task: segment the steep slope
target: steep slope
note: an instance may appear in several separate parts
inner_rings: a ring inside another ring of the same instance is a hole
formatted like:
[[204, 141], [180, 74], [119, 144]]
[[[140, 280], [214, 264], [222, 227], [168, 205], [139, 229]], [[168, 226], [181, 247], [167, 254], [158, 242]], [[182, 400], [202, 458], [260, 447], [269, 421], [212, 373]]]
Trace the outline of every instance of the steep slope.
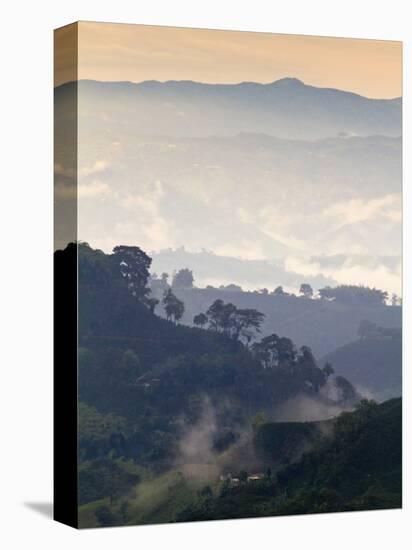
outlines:
[[[345, 413], [336, 419], [334, 437], [329, 445], [307, 454], [296, 464], [292, 465], [279, 475], [279, 483], [282, 488], [288, 487], [288, 492], [296, 495], [283, 509], [292, 514], [293, 507], [304, 508], [306, 503], [298, 501], [301, 488], [309, 495], [311, 490], [317, 491], [325, 487], [336, 492], [335, 498], [340, 499], [345, 509], [358, 509], [400, 507], [402, 503], [402, 399], [392, 399], [379, 405], [366, 403], [353, 413]], [[329, 502], [329, 507], [333, 509], [337, 504]]]
[[[332, 433], [319, 441], [311, 451], [303, 455], [301, 459], [280, 470], [276, 476], [268, 474], [260, 480], [224, 486], [214, 495], [193, 504], [177, 516], [178, 521], [202, 520], [344, 511], [396, 508], [402, 507], [402, 403], [400, 399], [394, 399], [379, 405], [364, 401], [354, 413], [343, 413], [328, 428]], [[309, 430], [302, 425], [301, 434]], [[278, 430], [274, 430], [274, 437], [279, 438]], [[265, 445], [270, 448], [270, 441]]]

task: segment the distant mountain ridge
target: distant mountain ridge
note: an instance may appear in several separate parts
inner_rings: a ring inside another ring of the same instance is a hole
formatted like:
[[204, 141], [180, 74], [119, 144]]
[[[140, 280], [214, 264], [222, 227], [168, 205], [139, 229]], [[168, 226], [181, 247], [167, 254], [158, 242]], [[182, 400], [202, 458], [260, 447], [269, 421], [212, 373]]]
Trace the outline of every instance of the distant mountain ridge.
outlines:
[[259, 89], [275, 88], [289, 91], [295, 89], [320, 90], [330, 93], [335, 93], [364, 99], [365, 100], [379, 102], [400, 102], [402, 97], [384, 98], [370, 98], [354, 92], [337, 88], [316, 86], [308, 84], [297, 78], [293, 77], [285, 77], [268, 83], [263, 83], [251, 81], [244, 81], [236, 83], [207, 83], [191, 80], [169, 80], [165, 81], [155, 80], [148, 80], [139, 82], [127, 81], [100, 81], [89, 79], [83, 79], [79, 81], [84, 83], [105, 84], [115, 85], [119, 87], [132, 86], [139, 88], [147, 88], [149, 89], [166, 87], [171, 88], [182, 88], [182, 87], [205, 90], [214, 88], [219, 89], [245, 89], [249, 90], [254, 88]]
[[[294, 79], [284, 79], [271, 84], [244, 83], [233, 85], [218, 85], [189, 82], [149, 82], [140, 83], [80, 81], [79, 86], [79, 218], [81, 238], [108, 252], [117, 242], [140, 242], [146, 250], [186, 247], [193, 250], [202, 247], [223, 256], [243, 257], [252, 260], [275, 258], [287, 259], [286, 271], [323, 279], [314, 285], [331, 284], [338, 270], [348, 272], [344, 282], [365, 283], [399, 294], [401, 239], [402, 142], [400, 137], [377, 136], [377, 132], [400, 134], [401, 100], [371, 100], [352, 93], [312, 87]], [[55, 145], [58, 186], [63, 194], [70, 181], [71, 160], [63, 132], [57, 139]], [[325, 259], [302, 263], [301, 258], [320, 256], [392, 256], [397, 258], [395, 266], [373, 260], [369, 262], [345, 261], [331, 265]], [[73, 84], [66, 84], [55, 89], [57, 118], [62, 118], [62, 129], [70, 112], [70, 91]], [[272, 279], [278, 284], [295, 286], [297, 282], [275, 275], [250, 281], [231, 276], [229, 281], [254, 287], [267, 286]], [[368, 136], [353, 136], [355, 126], [361, 123]], [[387, 116], [390, 123], [377, 126]], [[197, 268], [195, 275], [202, 278]]]
[[[190, 81], [104, 82], [85, 80], [79, 81], [79, 115], [86, 114], [89, 123], [93, 120], [122, 126], [126, 123], [137, 123], [140, 133], [188, 137], [203, 137], [211, 135], [227, 136], [250, 131], [291, 139], [318, 139], [343, 134], [364, 136], [377, 134], [398, 137], [401, 133], [401, 99], [370, 99], [354, 93], [330, 88], [320, 88], [308, 85], [295, 78], [284, 78], [268, 84], [245, 82], [234, 84], [209, 84]], [[57, 95], [70, 83], [57, 88]]]
[[[169, 80], [165, 81], [153, 80], [149, 80], [140, 82], [124, 81], [112, 82], [118, 84], [126, 84], [135, 85], [139, 87], [180, 87], [181, 85], [201, 89], [213, 88], [228, 89], [244, 89], [249, 90], [254, 88], [259, 89], [275, 88], [288, 91], [297, 89], [318, 90], [352, 96], [372, 101], [393, 102], [401, 101], [401, 97], [385, 98], [370, 98], [357, 93], [332, 87], [327, 87], [310, 85], [295, 77], [285, 77], [267, 83], [263, 83], [251, 81], [243, 81], [236, 83], [206, 83], [190, 80]], [[84, 82], [99, 82], [91, 80], [84, 80]]]

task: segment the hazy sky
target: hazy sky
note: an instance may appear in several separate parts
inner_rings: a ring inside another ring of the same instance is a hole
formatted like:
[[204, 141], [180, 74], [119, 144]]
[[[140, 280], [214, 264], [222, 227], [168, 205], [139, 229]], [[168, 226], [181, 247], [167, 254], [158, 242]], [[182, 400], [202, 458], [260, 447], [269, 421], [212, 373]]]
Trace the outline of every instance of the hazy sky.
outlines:
[[[369, 97], [390, 98], [402, 95], [402, 42], [317, 37], [290, 35], [135, 25], [81, 22], [79, 26], [79, 78], [114, 81], [175, 80], [191, 80], [213, 83], [252, 81], [267, 83], [288, 76], [293, 76], [315, 86], [330, 87], [353, 91]], [[64, 61], [60, 58], [57, 64], [59, 70], [56, 79], [57, 84], [64, 82], [67, 78]], [[63, 32], [60, 41], [65, 39]]]

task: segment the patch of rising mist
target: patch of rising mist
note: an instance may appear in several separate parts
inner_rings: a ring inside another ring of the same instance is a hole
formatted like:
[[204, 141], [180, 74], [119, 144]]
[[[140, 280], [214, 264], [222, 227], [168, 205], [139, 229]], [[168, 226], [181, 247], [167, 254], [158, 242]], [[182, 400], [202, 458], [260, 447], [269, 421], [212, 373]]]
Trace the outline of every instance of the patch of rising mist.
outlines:
[[209, 399], [205, 398], [203, 402], [199, 420], [194, 424], [186, 428], [180, 441], [178, 457], [176, 461], [176, 465], [186, 478], [206, 479], [213, 479], [218, 477], [220, 470], [216, 462], [216, 453], [213, 449], [214, 437], [217, 432], [217, 425], [216, 412]]
[[224, 452], [217, 457], [217, 463], [221, 475], [233, 474], [241, 470], [245, 470], [252, 473], [263, 471], [265, 468], [265, 463], [261, 458], [257, 456], [252, 440], [253, 440], [253, 434], [251, 430], [245, 429], [240, 436], [239, 439]]
[[351, 410], [353, 407], [346, 406], [338, 403], [334, 403], [331, 399], [319, 399], [302, 394], [300, 394], [286, 401], [276, 408], [273, 414], [273, 420], [276, 422], [311, 422], [327, 420], [339, 415], [343, 411]]
[[[329, 401], [332, 401], [331, 405], [336, 405], [340, 406], [344, 410], [348, 410], [351, 408], [348, 403], [349, 398], [345, 391], [344, 385], [338, 383], [338, 379], [335, 377], [330, 377], [320, 390], [319, 395], [321, 399], [325, 399]], [[352, 390], [355, 391], [355, 388]]]
[[253, 434], [251, 428], [244, 426], [234, 442], [222, 451], [216, 450], [215, 444], [219, 429], [218, 415], [221, 410], [231, 406], [228, 402], [219, 404], [219, 411], [215, 408], [208, 398], [204, 398], [200, 416], [197, 422], [183, 429], [183, 434], [179, 446], [179, 453], [175, 466], [184, 476], [189, 481], [201, 481], [205, 482], [216, 481], [220, 476], [238, 472], [245, 469], [250, 472], [260, 471], [262, 467], [261, 461], [256, 455], [252, 442]]
[[354, 400], [345, 402], [345, 392], [341, 385], [336, 383], [336, 378], [332, 377], [328, 381], [320, 390], [320, 396], [337, 403], [343, 407], [342, 410], [352, 410], [354, 402], [363, 399], [372, 400], [378, 402], [382, 402], [395, 396], [398, 396], [395, 388], [389, 387], [382, 391], [383, 390], [378, 391], [372, 387], [368, 387], [363, 385], [359, 385], [353, 386], [357, 396]]
[[[233, 474], [243, 470], [250, 472], [259, 472], [266, 471], [267, 466], [276, 467], [277, 461], [281, 464], [284, 457], [281, 450], [278, 459], [269, 461], [256, 451], [253, 441], [254, 436], [252, 428], [244, 426], [235, 442], [223, 451], [217, 451], [215, 446], [216, 436], [219, 432], [219, 413], [209, 399], [205, 398], [202, 403], [201, 411], [198, 419], [195, 423], [189, 424], [182, 419], [182, 436], [180, 440], [178, 456], [175, 463], [175, 467], [189, 483], [198, 482], [209, 483], [217, 481], [221, 475]], [[329, 381], [322, 390], [321, 396], [312, 397], [302, 393], [277, 406], [270, 416], [272, 422], [318, 422], [331, 419], [337, 416], [342, 412], [353, 409], [353, 405], [338, 403], [342, 398], [340, 391], [333, 382]], [[298, 446], [290, 451], [287, 458], [293, 461], [298, 459], [302, 453], [307, 451], [313, 446], [313, 440], [303, 438]], [[323, 435], [328, 435], [329, 425], [320, 426]]]

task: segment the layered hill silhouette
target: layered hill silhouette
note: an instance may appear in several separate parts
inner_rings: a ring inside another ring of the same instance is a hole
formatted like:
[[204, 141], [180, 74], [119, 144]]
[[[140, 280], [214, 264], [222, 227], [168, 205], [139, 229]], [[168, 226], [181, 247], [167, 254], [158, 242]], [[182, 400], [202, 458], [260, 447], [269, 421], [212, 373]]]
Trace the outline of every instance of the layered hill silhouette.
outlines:
[[402, 395], [402, 341], [399, 333], [398, 338], [381, 337], [361, 339], [349, 343], [324, 356], [323, 360], [331, 362], [337, 374], [347, 377], [354, 383], [359, 390], [368, 392], [371, 397], [381, 400]]
[[[82, 145], [82, 154], [79, 158], [79, 193], [81, 238], [107, 251], [118, 242], [134, 242], [137, 236], [146, 250], [157, 250], [184, 245], [193, 251], [203, 247], [220, 255], [269, 260], [290, 256], [349, 255], [400, 257], [401, 165], [401, 100], [370, 100], [352, 93], [311, 87], [290, 78], [270, 84], [209, 85], [190, 82], [156, 82], [132, 83], [79, 81], [79, 141]], [[57, 188], [62, 194], [62, 209], [70, 191], [70, 158], [66, 158], [65, 136], [56, 139]], [[398, 293], [399, 269], [387, 269], [385, 262], [377, 262], [367, 273], [367, 283]], [[56, 89], [56, 115], [64, 120], [69, 115], [70, 83]], [[329, 275], [313, 265], [308, 268], [314, 276]], [[388, 283], [380, 282], [387, 272]]]
[[267, 335], [274, 332], [289, 337], [299, 346], [308, 343], [317, 357], [321, 357], [333, 351], [339, 347], [355, 340], [360, 322], [367, 319], [384, 327], [390, 328], [401, 326], [402, 307], [370, 306], [363, 304], [348, 304], [318, 300], [306, 299], [302, 297], [265, 295], [249, 292], [235, 292], [227, 290], [193, 288], [195, 289], [176, 289], [176, 293], [184, 302], [186, 307], [183, 322], [192, 324], [194, 315], [206, 311], [211, 304], [217, 299], [221, 299], [225, 302], [230, 302], [241, 308], [255, 308], [266, 315], [262, 330], [262, 335]]
[[[251, 415], [260, 410], [271, 410], [282, 402], [301, 394], [306, 394], [317, 399], [320, 387], [326, 384], [327, 378], [312, 356], [299, 358], [299, 368], [294, 364], [285, 369], [266, 369], [247, 347], [238, 340], [220, 332], [179, 325], [158, 316], [130, 291], [126, 280], [120, 273], [120, 263], [115, 254], [109, 256], [82, 243], [79, 248], [79, 395], [81, 400], [106, 414], [113, 412], [131, 420], [144, 422], [145, 414], [155, 414], [162, 429], [175, 430], [177, 426], [169, 424], [172, 416], [185, 415], [199, 416], [203, 397], [208, 395], [212, 402], [231, 401], [233, 411], [243, 410], [242, 415]], [[56, 256], [63, 265], [76, 249], [76, 245], [70, 245]]]
[[126, 124], [137, 124], [141, 133], [166, 135], [185, 136], [233, 135], [254, 128], [254, 132], [295, 139], [318, 139], [343, 133], [361, 135], [383, 134], [398, 137], [401, 133], [401, 102], [400, 98], [388, 99], [371, 99], [349, 92], [333, 89], [310, 86], [295, 78], [286, 78], [267, 84], [244, 82], [237, 84], [207, 84], [190, 81], [146, 81], [142, 83], [79, 81], [80, 100], [80, 115], [87, 111], [88, 123], [103, 126], [109, 120], [120, 128]]

